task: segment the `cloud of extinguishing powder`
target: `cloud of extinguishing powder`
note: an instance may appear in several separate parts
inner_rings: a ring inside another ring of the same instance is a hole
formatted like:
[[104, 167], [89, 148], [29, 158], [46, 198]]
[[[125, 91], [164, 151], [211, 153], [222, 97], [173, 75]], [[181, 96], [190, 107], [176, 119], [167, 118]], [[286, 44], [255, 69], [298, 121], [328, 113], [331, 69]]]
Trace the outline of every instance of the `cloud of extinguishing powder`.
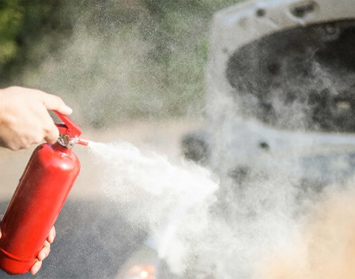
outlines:
[[135, 226], [140, 226], [149, 230], [157, 243], [158, 256], [166, 261], [173, 272], [193, 278], [197, 276], [215, 276], [215, 278], [308, 279], [316, 279], [355, 278], [355, 268], [353, 264], [355, 257], [355, 190], [350, 187], [329, 186], [315, 196], [310, 192], [302, 197], [300, 188], [293, 185], [288, 178], [274, 174], [267, 178], [255, 175], [235, 197], [232, 193], [224, 196], [225, 207], [219, 207], [216, 198], [220, 190], [218, 180], [208, 171], [192, 163], [185, 163], [179, 166], [173, 165], [163, 156], [155, 153], [141, 151], [129, 143], [119, 142], [108, 144], [93, 143], [91, 150], [101, 168], [102, 189], [110, 199], [116, 201], [121, 213]]

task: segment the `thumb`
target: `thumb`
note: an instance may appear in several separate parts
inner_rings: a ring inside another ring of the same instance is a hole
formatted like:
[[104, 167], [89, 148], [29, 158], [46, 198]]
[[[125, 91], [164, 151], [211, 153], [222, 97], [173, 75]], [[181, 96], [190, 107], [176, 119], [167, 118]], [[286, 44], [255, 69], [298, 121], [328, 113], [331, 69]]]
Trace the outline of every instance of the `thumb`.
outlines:
[[51, 144], [53, 144], [58, 140], [59, 136], [59, 133], [58, 128], [54, 125], [53, 124], [53, 128], [49, 130], [45, 136], [44, 135], [44, 139], [47, 143]]
[[40, 91], [39, 97], [42, 102], [43, 103], [47, 110], [54, 110], [64, 115], [69, 115], [72, 113], [72, 109], [64, 103], [64, 102], [60, 97], [43, 92]]

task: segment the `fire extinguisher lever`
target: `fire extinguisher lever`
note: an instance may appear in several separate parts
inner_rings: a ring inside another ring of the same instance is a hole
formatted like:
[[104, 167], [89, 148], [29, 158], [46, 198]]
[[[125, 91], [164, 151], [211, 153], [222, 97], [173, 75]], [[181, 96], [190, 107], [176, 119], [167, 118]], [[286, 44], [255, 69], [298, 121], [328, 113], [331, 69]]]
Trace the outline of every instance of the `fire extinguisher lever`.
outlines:
[[81, 132], [82, 134], [80, 127], [67, 116], [63, 115], [56, 111], [53, 111], [60, 119], [63, 123], [55, 123], [59, 131], [60, 135], [58, 142], [63, 146], [65, 147], [72, 148], [75, 144], [88, 145], [88, 141], [84, 139], [80, 138]]

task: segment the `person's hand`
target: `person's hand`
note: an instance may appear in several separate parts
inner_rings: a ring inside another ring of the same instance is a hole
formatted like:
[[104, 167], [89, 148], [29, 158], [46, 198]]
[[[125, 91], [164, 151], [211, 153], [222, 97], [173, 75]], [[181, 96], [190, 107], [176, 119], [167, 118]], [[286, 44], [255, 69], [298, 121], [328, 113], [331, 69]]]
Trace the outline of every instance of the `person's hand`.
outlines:
[[[49, 255], [50, 251], [50, 246], [53, 242], [56, 235], [56, 231], [54, 226], [53, 226], [49, 233], [49, 234], [43, 245], [43, 247], [39, 253], [38, 254], [34, 264], [30, 270], [31, 275], [35, 275], [40, 269], [42, 265], [42, 261]], [[3, 216], [1, 213], [0, 218], [0, 223], [3, 218]], [[2, 235], [0, 230], [0, 240]]]
[[25, 148], [29, 148], [32, 144], [38, 144], [44, 140], [51, 144], [55, 143], [59, 136], [59, 132], [47, 110], [55, 110], [64, 115], [69, 115], [73, 111], [63, 101], [60, 97], [43, 92], [43, 91], [14, 86], [3, 89], [0, 89], [0, 146], [8, 148], [12, 150], [17, 150]]
[[35, 264], [32, 267], [30, 271], [31, 274], [34, 275], [39, 271], [42, 265], [42, 261], [49, 255], [50, 251], [50, 244], [53, 243], [56, 233], [55, 229], [53, 226], [44, 244], [42, 249], [39, 253], [36, 260]]

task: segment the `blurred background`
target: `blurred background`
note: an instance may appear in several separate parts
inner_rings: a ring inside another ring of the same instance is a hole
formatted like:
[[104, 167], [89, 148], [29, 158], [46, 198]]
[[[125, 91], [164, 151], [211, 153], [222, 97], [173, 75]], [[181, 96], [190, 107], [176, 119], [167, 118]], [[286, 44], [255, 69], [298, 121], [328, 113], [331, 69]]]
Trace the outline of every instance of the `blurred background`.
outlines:
[[236, 0], [84, 0], [75, 1], [39, 0], [32, 1], [10, 0], [1, 0], [0, 5], [0, 71], [1, 87], [16, 85], [40, 89], [61, 96], [74, 110], [73, 119], [83, 126], [95, 128], [104, 128], [133, 119], [189, 118], [198, 119], [203, 116], [204, 104], [204, 71], [207, 59], [209, 30], [214, 12], [240, 1]]

